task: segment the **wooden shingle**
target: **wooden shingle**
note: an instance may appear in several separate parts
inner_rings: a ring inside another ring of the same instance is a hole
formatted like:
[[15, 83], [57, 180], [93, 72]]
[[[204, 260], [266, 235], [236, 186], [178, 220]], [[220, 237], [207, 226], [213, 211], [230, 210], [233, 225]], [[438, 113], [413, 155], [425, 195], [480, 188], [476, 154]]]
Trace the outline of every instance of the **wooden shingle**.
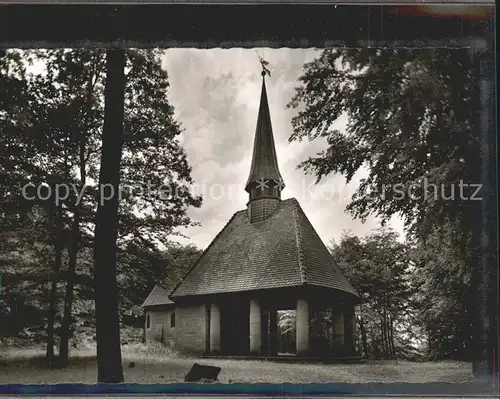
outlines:
[[354, 296], [358, 295], [337, 266], [330, 253], [307, 218], [296, 199], [292, 198], [280, 202], [277, 208], [270, 217], [260, 223], [250, 223], [246, 209], [235, 213], [228, 223], [215, 238], [209, 246], [172, 292], [171, 298], [192, 296], [300, 286], [304, 285], [319, 286], [344, 291]]
[[143, 308], [147, 307], [163, 305], [172, 305], [175, 303], [169, 299], [169, 291], [158, 285], [156, 285], [146, 299], [142, 305]]

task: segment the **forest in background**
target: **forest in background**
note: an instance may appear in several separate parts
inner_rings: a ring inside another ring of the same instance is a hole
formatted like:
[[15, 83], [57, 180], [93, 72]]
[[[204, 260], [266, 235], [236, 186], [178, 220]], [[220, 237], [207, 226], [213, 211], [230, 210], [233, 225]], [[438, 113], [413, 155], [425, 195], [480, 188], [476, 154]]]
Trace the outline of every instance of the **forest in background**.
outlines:
[[[105, 52], [98, 50], [54, 50], [46, 51], [8, 51], [0, 54], [0, 99], [1, 197], [0, 271], [4, 288], [0, 301], [1, 335], [45, 343], [49, 359], [57, 352], [66, 364], [74, 331], [93, 327], [93, 244], [104, 107]], [[291, 107], [304, 106], [293, 121], [292, 140], [323, 138], [331, 148], [300, 166], [320, 179], [330, 173], [341, 173], [349, 181], [363, 164], [371, 171], [367, 181], [378, 183], [419, 182], [424, 176], [436, 183], [453, 183], [463, 179], [474, 182], [479, 170], [470, 103], [475, 95], [469, 58], [460, 51], [346, 50], [325, 50], [319, 58], [306, 66]], [[402, 244], [391, 230], [382, 228], [363, 238], [347, 234], [330, 246], [333, 256], [364, 301], [357, 314], [357, 343], [360, 354], [377, 359], [472, 359], [471, 332], [474, 301], [471, 287], [476, 256], [471, 230], [471, 201], [420, 201], [370, 196], [364, 181], [347, 209], [360, 219], [372, 213], [386, 218], [398, 213], [406, 219], [407, 241]], [[122, 181], [129, 184], [149, 182], [174, 186], [178, 195], [167, 198], [124, 194], [119, 204], [118, 279], [121, 324], [139, 327], [143, 325], [139, 306], [156, 283], [173, 284], [201, 252], [193, 246], [181, 246], [169, 240], [178, 227], [196, 224], [186, 215], [187, 208], [201, 206], [202, 198], [190, 196], [191, 168], [178, 138], [181, 131], [180, 121], [173, 119], [173, 107], [168, 101], [168, 76], [161, 66], [161, 52], [153, 50], [127, 50], [123, 155], [121, 166]], [[28, 183], [52, 189], [45, 199], [25, 200], [20, 189]], [[351, 117], [347, 132], [337, 132], [329, 126], [344, 111]], [[61, 183], [77, 188], [64, 199], [56, 202], [52, 194]], [[284, 335], [294, 328], [286, 312], [279, 321]], [[30, 65], [47, 65], [44, 74], [31, 74]], [[315, 319], [319, 324], [328, 322], [319, 315]]]
[[[0, 121], [2, 157], [1, 168], [2, 187], [1, 204], [2, 231], [0, 245], [4, 291], [1, 300], [2, 325], [3, 333], [42, 336], [47, 344], [47, 359], [53, 359], [56, 337], [58, 342], [59, 364], [65, 366], [68, 362], [70, 338], [76, 324], [92, 324], [94, 283], [94, 234], [99, 197], [103, 190], [97, 191], [101, 159], [106, 73], [106, 52], [99, 50], [7, 51], [0, 59], [1, 80]], [[144, 296], [156, 283], [176, 279], [197, 248], [176, 246], [169, 239], [176, 234], [176, 228], [195, 224], [185, 213], [189, 206], [200, 207], [202, 198], [192, 196], [188, 189], [193, 180], [185, 152], [177, 140], [182, 128], [173, 118], [173, 109], [168, 100], [168, 75], [161, 67], [161, 51], [126, 51], [125, 77], [126, 81], [124, 127], [120, 172], [122, 181], [133, 189], [120, 191], [117, 248], [117, 280], [120, 291], [120, 311], [122, 319], [134, 320]], [[136, 193], [132, 190], [147, 183], [155, 187], [167, 185], [176, 189], [168, 199], [163, 192]]]

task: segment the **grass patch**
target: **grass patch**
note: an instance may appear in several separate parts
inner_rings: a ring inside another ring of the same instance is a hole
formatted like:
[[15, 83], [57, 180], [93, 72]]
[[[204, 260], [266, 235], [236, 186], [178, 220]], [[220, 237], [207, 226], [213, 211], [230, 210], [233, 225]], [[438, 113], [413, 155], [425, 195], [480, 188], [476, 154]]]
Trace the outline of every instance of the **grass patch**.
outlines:
[[[183, 382], [185, 376], [194, 362], [222, 367], [219, 379], [222, 383], [238, 382], [245, 383], [281, 383], [285, 382], [302, 383], [340, 382], [353, 383], [380, 382], [388, 383], [397, 382], [408, 382], [415, 383], [438, 382], [463, 383], [473, 381], [471, 364], [460, 362], [432, 362], [384, 361], [368, 362], [364, 364], [312, 364], [278, 363], [267, 361], [200, 359], [185, 357], [179, 357], [173, 349], [159, 345], [147, 346], [137, 343], [122, 346], [122, 353], [125, 381], [137, 383], [160, 383]], [[58, 370], [51, 370], [43, 363], [44, 347], [22, 348], [7, 348], [0, 356], [0, 384], [22, 383], [26, 384], [85, 383], [96, 383], [97, 365], [95, 347], [89, 345], [72, 350], [69, 368]], [[134, 362], [136, 367], [128, 368], [130, 362]]]

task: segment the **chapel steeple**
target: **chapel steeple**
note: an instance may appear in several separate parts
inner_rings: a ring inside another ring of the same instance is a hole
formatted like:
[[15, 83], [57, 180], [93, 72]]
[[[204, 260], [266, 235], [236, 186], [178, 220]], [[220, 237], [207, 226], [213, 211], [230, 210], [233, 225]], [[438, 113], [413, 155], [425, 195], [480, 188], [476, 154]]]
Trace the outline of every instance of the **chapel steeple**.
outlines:
[[281, 192], [285, 186], [279, 170], [273, 134], [265, 82], [265, 74], [270, 74], [263, 64], [261, 97], [254, 142], [253, 154], [249, 177], [246, 184], [245, 189], [249, 194], [248, 211], [251, 222], [263, 221], [274, 211], [281, 198]]

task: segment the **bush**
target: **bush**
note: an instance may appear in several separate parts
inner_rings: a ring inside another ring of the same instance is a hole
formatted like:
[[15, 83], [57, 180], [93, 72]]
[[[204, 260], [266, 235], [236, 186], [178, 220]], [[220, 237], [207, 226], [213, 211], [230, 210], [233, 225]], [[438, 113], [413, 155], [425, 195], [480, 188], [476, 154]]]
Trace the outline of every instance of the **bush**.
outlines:
[[123, 352], [128, 354], [128, 355], [152, 358], [159, 355], [162, 356], [177, 357], [178, 353], [173, 344], [171, 343], [163, 344], [159, 342], [151, 342], [146, 345], [142, 343], [137, 343], [125, 345], [123, 347]]

